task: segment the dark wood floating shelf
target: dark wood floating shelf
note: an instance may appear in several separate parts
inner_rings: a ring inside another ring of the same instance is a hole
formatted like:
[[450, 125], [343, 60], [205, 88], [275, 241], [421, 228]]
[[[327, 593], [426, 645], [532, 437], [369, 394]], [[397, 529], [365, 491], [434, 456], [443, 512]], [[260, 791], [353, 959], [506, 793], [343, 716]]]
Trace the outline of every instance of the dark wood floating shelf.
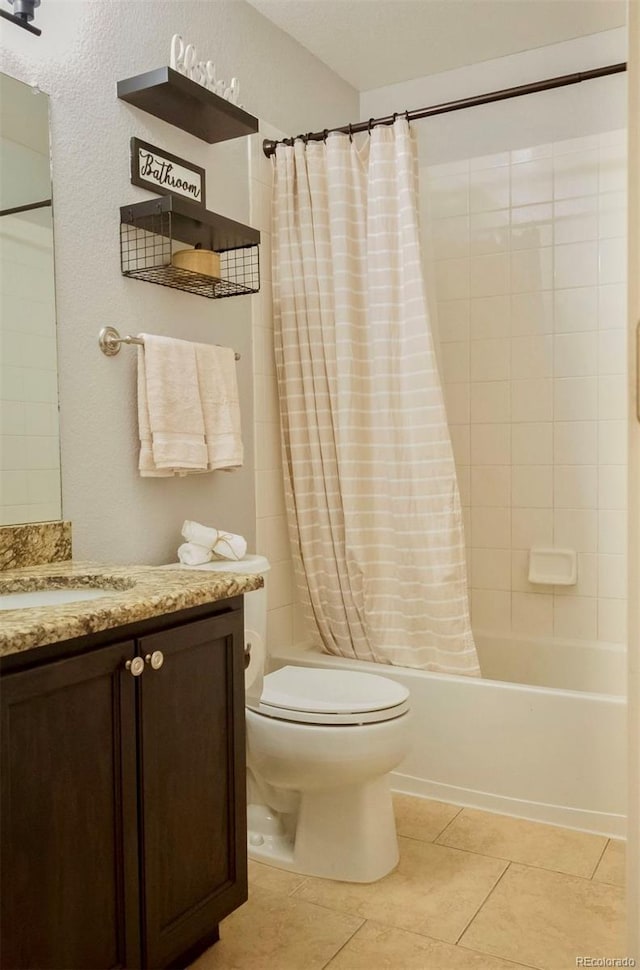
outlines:
[[190, 200], [172, 195], [168, 195], [121, 207], [121, 222], [149, 232], [158, 232], [158, 218], [165, 214], [171, 214], [171, 237], [189, 245], [222, 252], [228, 250], [258, 245], [260, 241], [260, 231], [203, 208]]
[[117, 97], [211, 144], [252, 134], [258, 131], [258, 120], [243, 109], [221, 97], [169, 67], [164, 67], [117, 82]]
[[[191, 201], [177, 196], [168, 195], [121, 207], [120, 248], [122, 275], [182, 290], [213, 299], [258, 292], [260, 285], [259, 255], [260, 231], [210, 211]], [[211, 277], [174, 266], [171, 255], [184, 244], [218, 252], [221, 258], [220, 278]]]

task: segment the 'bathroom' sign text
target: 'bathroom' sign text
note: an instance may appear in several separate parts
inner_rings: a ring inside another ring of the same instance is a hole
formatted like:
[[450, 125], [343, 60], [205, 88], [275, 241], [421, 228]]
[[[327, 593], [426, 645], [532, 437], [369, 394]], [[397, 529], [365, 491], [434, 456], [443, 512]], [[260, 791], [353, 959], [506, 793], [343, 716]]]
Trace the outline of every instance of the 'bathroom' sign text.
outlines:
[[200, 167], [134, 137], [131, 141], [131, 180], [132, 184], [160, 193], [178, 195], [205, 206], [205, 171]]

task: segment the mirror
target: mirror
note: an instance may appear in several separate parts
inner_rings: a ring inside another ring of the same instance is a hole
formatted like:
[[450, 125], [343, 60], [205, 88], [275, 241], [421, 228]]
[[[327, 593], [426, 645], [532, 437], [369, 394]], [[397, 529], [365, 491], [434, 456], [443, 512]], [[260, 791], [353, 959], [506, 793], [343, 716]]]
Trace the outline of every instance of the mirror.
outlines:
[[49, 134], [49, 99], [44, 93], [6, 75], [0, 73], [0, 434], [0, 525], [61, 519], [61, 496], [52, 209]]

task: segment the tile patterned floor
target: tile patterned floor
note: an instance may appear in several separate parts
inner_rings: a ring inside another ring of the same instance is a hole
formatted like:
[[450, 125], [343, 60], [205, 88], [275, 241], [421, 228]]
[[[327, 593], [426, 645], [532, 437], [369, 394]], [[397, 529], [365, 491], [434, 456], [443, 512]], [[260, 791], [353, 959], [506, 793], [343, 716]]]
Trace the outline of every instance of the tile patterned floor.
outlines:
[[343, 883], [297, 875], [250, 862], [250, 900], [221, 924], [221, 941], [194, 962], [190, 970], [510, 970], [523, 966], [535, 970], [574, 970], [577, 957], [624, 957], [624, 843], [592, 835], [397, 794], [395, 802], [401, 856], [398, 868], [379, 882], [367, 885]]

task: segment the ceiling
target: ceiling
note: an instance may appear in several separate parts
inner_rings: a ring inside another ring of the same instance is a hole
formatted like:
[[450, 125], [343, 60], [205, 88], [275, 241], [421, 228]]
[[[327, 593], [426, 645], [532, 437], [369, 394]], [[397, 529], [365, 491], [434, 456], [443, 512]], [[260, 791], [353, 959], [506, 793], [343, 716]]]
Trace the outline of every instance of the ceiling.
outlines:
[[248, 0], [258, 11], [291, 36], [360, 92], [571, 39], [624, 25], [626, 0]]

